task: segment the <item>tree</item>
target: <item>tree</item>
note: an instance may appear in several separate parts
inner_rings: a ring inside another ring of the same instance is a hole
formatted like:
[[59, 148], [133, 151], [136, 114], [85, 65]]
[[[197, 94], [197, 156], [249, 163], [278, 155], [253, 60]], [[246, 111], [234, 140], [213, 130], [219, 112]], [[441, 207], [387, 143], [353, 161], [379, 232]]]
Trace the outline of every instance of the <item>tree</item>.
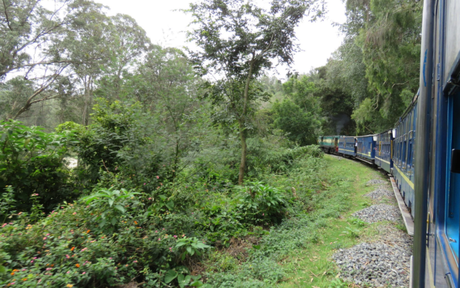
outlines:
[[[347, 23], [341, 27], [347, 36], [347, 42], [340, 48], [344, 60], [354, 58], [359, 65], [345, 66], [353, 68], [346, 71], [360, 72], [353, 74], [346, 72], [348, 79], [355, 78], [349, 83], [355, 83], [357, 88], [354, 92], [363, 91], [363, 86], [358, 79], [363, 79], [359, 74], [364, 74], [367, 81], [368, 94], [359, 92], [360, 96], [354, 93], [356, 108], [354, 117], [359, 127], [366, 129], [366, 133], [378, 132], [391, 126], [403, 112], [418, 89], [419, 82], [418, 78], [420, 54], [420, 38], [422, 7], [421, 2], [394, 0], [347, 0]], [[379, 121], [370, 121], [366, 119], [379, 119]], [[360, 53], [361, 60], [357, 61]], [[360, 67], [364, 66], [364, 70]]]
[[189, 37], [201, 50], [191, 53], [192, 58], [201, 68], [203, 74], [211, 73], [221, 80], [208, 83], [210, 97], [214, 98], [214, 104], [219, 105], [228, 113], [227, 121], [237, 122], [241, 146], [241, 158], [238, 183], [243, 184], [246, 165], [247, 147], [246, 142], [251, 102], [255, 101], [257, 97], [250, 97], [252, 88], [256, 87], [250, 84], [267, 69], [272, 68], [276, 59], [289, 65], [293, 61], [292, 56], [297, 49], [294, 29], [307, 12], [315, 19], [322, 14], [322, 2], [314, 0], [275, 0], [270, 3], [270, 8], [266, 10], [256, 6], [249, 1], [237, 0], [205, 0], [197, 4], [190, 4], [190, 8], [186, 12], [191, 13], [193, 18], [192, 29], [189, 33]]
[[[103, 6], [87, 0], [58, 0], [53, 4], [54, 9], [50, 10], [39, 0], [2, 0], [0, 7], [0, 32], [2, 36], [0, 40], [0, 81], [5, 79], [12, 72], [20, 75], [27, 81], [31, 81], [33, 90], [24, 101], [15, 101], [14, 110], [5, 115], [16, 120], [23, 113], [27, 111], [35, 104], [57, 98], [59, 94], [53, 91], [53, 85], [68, 71], [68, 67], [72, 64], [76, 64], [76, 59], [69, 58], [68, 51], [64, 46], [66, 35], [70, 31], [83, 22], [79, 22], [87, 11], [101, 10]], [[74, 40], [82, 39], [79, 34]]]
[[140, 66], [138, 70], [143, 80], [143, 89], [144, 93], [138, 94], [138, 100], [143, 102], [145, 108], [151, 112], [155, 113], [161, 123], [159, 126], [158, 132], [166, 142], [165, 149], [171, 161], [172, 178], [175, 178], [177, 171], [184, 167], [179, 167], [180, 160], [190, 147], [190, 140], [196, 129], [194, 124], [196, 115], [200, 113], [200, 102], [196, 95], [197, 80], [191, 64], [189, 60], [181, 50], [174, 48], [162, 48], [158, 46], [154, 46], [146, 57], [145, 63]]
[[109, 51], [109, 61], [102, 69], [103, 76], [98, 82], [98, 96], [102, 96], [109, 99], [121, 99], [131, 92], [125, 84], [123, 83], [132, 76], [131, 73], [143, 62], [144, 58], [153, 48], [145, 32], [137, 23], [134, 19], [127, 15], [119, 14], [110, 18], [107, 36], [107, 42], [110, 46]]
[[83, 99], [82, 124], [89, 125], [89, 115], [93, 102], [93, 92], [95, 88], [95, 82], [102, 74], [102, 67], [109, 65], [111, 53], [110, 24], [110, 18], [103, 14], [99, 5], [92, 4], [76, 8], [81, 12], [72, 20], [73, 24], [65, 32], [65, 37], [62, 42], [56, 44], [60, 46], [61, 53], [65, 55], [72, 63], [71, 68], [74, 75], [74, 80]]
[[297, 143], [302, 146], [312, 144], [316, 142], [316, 136], [321, 126], [321, 122], [318, 114], [314, 113], [318, 111], [304, 111], [296, 104], [289, 99], [284, 99], [281, 103], [277, 102], [273, 107], [275, 114], [274, 126], [288, 133], [287, 137], [288, 139]]

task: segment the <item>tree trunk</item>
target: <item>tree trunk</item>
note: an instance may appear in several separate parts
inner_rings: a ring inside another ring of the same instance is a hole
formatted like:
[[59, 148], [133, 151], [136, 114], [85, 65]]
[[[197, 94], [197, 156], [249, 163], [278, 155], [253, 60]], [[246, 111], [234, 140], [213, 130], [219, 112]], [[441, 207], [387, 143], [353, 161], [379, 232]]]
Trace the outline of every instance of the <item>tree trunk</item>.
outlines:
[[88, 75], [88, 79], [84, 78], [85, 91], [84, 92], [84, 108], [82, 118], [82, 122], [84, 126], [88, 126], [89, 125], [90, 111], [92, 107], [92, 77]]
[[243, 111], [240, 117], [239, 122], [239, 131], [241, 143], [241, 159], [239, 171], [239, 177], [238, 184], [243, 185], [245, 169], [246, 165], [247, 148], [246, 141], [246, 131], [245, 127], [244, 122], [246, 118], [248, 101], [249, 87], [252, 76], [253, 68], [255, 59], [250, 61], [250, 67], [249, 72], [247, 77], [243, 94]]
[[241, 143], [241, 160], [239, 170], [239, 176], [238, 183], [239, 185], [243, 185], [245, 171], [246, 163], [247, 148], [246, 141], [246, 133], [244, 125], [244, 120], [240, 120], [239, 123], [239, 131]]

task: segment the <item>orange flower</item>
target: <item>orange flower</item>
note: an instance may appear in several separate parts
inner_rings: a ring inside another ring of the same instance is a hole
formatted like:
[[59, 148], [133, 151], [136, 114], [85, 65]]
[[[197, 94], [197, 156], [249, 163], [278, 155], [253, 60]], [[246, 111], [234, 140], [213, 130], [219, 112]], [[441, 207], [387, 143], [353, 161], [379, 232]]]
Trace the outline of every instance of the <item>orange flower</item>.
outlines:
[[74, 265], [77, 267], [78, 269], [80, 266], [78, 263]]
[[86, 233], [88, 233], [92, 230], [87, 230]]
[[135, 222], [133, 223], [137, 225], [139, 223], [137, 221], [133, 221]]
[[73, 247], [69, 250], [73, 251], [75, 248], [76, 247]]
[[13, 272], [11, 273], [12, 277], [15, 273]]
[[51, 267], [54, 267], [54, 264], [51, 264]]

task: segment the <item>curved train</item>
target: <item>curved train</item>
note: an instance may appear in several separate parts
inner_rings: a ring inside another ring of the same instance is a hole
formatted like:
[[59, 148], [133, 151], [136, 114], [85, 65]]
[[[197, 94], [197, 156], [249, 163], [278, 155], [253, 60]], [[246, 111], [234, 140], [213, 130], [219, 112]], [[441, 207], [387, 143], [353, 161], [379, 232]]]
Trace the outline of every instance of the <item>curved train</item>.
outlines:
[[320, 136], [318, 142], [325, 151], [355, 158], [375, 165], [393, 175], [397, 186], [414, 222], [414, 234], [413, 257], [411, 265], [411, 287], [459, 287], [460, 196], [460, 0], [424, 0], [420, 76], [420, 88], [411, 105], [392, 128], [377, 134], [361, 136]]

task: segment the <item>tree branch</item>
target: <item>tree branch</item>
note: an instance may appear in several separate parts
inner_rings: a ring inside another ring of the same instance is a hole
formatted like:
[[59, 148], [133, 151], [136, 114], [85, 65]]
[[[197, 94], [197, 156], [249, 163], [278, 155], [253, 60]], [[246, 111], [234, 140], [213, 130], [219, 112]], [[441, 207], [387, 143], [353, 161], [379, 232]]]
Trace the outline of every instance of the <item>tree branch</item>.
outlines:
[[56, 95], [52, 96], [48, 96], [38, 100], [34, 100], [35, 96], [36, 97], [48, 88], [56, 79], [63, 71], [63, 70], [70, 64], [66, 65], [60, 69], [46, 81], [48, 83], [46, 83], [32, 94], [28, 99], [25, 104], [16, 114], [12, 119], [16, 119], [23, 113], [28, 110], [29, 110], [32, 105], [32, 104], [56, 98]]
[[5, 14], [6, 22], [8, 27], [12, 32], [13, 30], [10, 24], [9, 16], [8, 14], [6, 5], [5, 0], [2, 0], [3, 6], [4, 6]]

